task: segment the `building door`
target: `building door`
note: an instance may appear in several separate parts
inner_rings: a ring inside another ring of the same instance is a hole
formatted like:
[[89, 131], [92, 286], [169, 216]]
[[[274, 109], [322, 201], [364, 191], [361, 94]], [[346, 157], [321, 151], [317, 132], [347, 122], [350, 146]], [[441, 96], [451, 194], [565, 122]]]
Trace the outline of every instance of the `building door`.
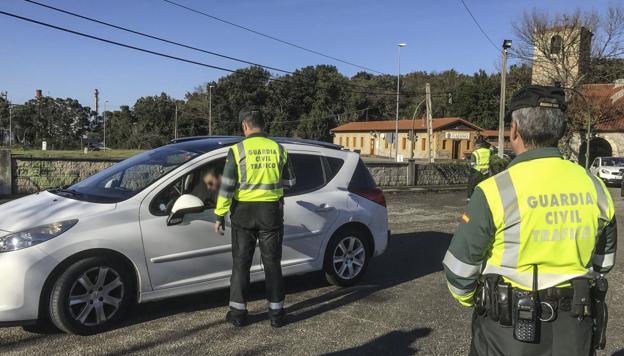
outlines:
[[460, 157], [460, 152], [461, 142], [463, 141], [457, 140], [453, 140], [452, 143], [452, 159], [459, 159]]

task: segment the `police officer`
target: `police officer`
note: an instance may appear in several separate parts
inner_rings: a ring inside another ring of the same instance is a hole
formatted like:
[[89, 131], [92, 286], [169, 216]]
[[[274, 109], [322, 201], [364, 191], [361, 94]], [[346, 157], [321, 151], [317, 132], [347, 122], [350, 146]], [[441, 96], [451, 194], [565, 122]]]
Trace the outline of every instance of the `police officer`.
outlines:
[[[606, 282], [599, 273], [607, 273], [614, 264], [617, 236], [613, 202], [604, 184], [580, 166], [564, 159], [556, 147], [566, 128], [564, 91], [559, 87], [529, 86], [520, 90], [512, 97], [508, 114], [512, 121], [510, 138], [513, 150], [518, 154], [506, 170], [480, 183], [475, 191], [443, 261], [449, 289], [454, 298], [467, 307], [475, 306], [472, 327], [471, 355], [589, 355], [593, 353], [592, 337], [603, 333], [604, 301], [593, 297], [606, 294]], [[593, 320], [598, 324], [593, 331]]]
[[483, 180], [488, 177], [490, 168], [490, 160], [491, 152], [489, 143], [479, 136], [475, 144], [476, 148], [471, 155], [471, 170], [469, 180], [468, 199], [471, 196], [476, 186]]
[[288, 156], [284, 147], [269, 138], [263, 133], [264, 121], [261, 112], [256, 108], [249, 108], [241, 111], [239, 118], [246, 139], [231, 147], [229, 151], [223, 173], [215, 214], [219, 217], [214, 230], [223, 233], [225, 215], [230, 211], [232, 227], [232, 246], [233, 266], [231, 279], [229, 311], [225, 317], [229, 322], [238, 327], [245, 325], [247, 314], [246, 302], [250, 281], [250, 269], [257, 240], [259, 244], [266, 280], [266, 286], [270, 320], [273, 327], [280, 327], [285, 324], [284, 305], [284, 287], [281, 266], [283, 231], [283, 188], [293, 186], [295, 178], [287, 163]]

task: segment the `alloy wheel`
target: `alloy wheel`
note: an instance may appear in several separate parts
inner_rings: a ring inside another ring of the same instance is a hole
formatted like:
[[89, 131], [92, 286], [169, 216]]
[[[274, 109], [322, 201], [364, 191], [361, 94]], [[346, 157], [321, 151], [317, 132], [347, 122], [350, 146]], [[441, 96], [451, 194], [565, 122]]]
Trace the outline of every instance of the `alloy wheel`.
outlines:
[[341, 278], [347, 280], [357, 277], [364, 267], [366, 256], [366, 251], [363, 243], [359, 238], [352, 236], [348, 236], [341, 240], [337, 245], [334, 251], [333, 258], [333, 267], [337, 275]]
[[70, 290], [68, 299], [69, 309], [72, 318], [76, 321], [85, 326], [97, 326], [102, 324], [113, 317], [118, 311], [124, 297], [125, 289], [121, 278], [118, 272], [114, 268], [103, 266], [88, 269], [75, 281]]

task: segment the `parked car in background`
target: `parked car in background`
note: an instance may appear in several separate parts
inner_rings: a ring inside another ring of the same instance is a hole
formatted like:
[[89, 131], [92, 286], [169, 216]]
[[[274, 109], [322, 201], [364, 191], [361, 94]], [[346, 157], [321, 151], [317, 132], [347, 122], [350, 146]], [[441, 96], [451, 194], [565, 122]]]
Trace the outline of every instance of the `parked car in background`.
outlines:
[[596, 157], [590, 167], [590, 172], [603, 180], [607, 185], [611, 185], [620, 186], [622, 182], [622, 177], [624, 173], [624, 157]]
[[[214, 207], [206, 207], [196, 193], [202, 186], [201, 172], [212, 166], [224, 165], [229, 146], [240, 141], [236, 136], [187, 139], [137, 155], [65, 189], [52, 189], [0, 205], [0, 270], [5, 272], [0, 280], [0, 325], [17, 325], [49, 319], [60, 329], [68, 333], [91, 334], [107, 329], [123, 318], [126, 310], [133, 304], [228, 287], [232, 264], [229, 222], [224, 236], [214, 233]], [[335, 145], [307, 140], [277, 139], [289, 151], [289, 161], [296, 174], [296, 185], [285, 192], [285, 232], [282, 264], [285, 276], [323, 269], [329, 282], [342, 286], [353, 285], [363, 276], [371, 258], [384, 253], [389, 235], [385, 197], [356, 153], [342, 151]], [[255, 282], [264, 278], [260, 255], [256, 250], [250, 276]]]

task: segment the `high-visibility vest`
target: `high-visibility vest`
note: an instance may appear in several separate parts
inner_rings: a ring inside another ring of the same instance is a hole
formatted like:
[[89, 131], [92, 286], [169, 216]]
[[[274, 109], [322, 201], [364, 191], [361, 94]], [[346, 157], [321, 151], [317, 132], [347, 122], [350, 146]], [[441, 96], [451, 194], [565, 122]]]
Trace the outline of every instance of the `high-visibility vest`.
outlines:
[[282, 172], [287, 162], [287, 153], [284, 147], [273, 140], [262, 136], [245, 139], [232, 147], [234, 158], [237, 164], [238, 174], [238, 178], [237, 187], [234, 194], [234, 199], [246, 202], [266, 202], [277, 201], [283, 197]]
[[480, 148], [472, 152], [472, 154], [474, 157], [474, 164], [473, 168], [478, 171], [482, 173], [487, 173], [490, 167], [490, 163], [491, 151], [487, 148]]
[[614, 207], [612, 199], [603, 182], [578, 165], [558, 157], [549, 157], [517, 163], [501, 173], [482, 182], [478, 186], [484, 193], [491, 212], [496, 232], [491, 250], [482, 274], [500, 274], [515, 287], [531, 291], [533, 280], [532, 274], [533, 264], [538, 266], [538, 286], [539, 290], [560, 285], [576, 277], [593, 276], [592, 260], [601, 257], [593, 255], [597, 237], [614, 217]]

